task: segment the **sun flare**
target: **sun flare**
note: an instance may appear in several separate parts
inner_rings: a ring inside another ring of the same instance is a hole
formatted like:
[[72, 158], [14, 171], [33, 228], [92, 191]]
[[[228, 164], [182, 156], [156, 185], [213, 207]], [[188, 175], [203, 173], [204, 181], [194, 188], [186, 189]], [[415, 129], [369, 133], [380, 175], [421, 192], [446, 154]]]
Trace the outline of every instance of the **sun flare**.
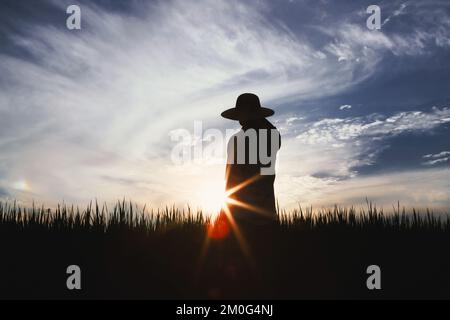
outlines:
[[214, 216], [218, 214], [223, 207], [225, 206], [229, 199], [225, 190], [225, 184], [223, 180], [218, 182], [211, 182], [205, 185], [201, 186], [200, 190], [198, 194], [198, 201], [201, 208], [206, 211], [206, 213], [210, 214]]

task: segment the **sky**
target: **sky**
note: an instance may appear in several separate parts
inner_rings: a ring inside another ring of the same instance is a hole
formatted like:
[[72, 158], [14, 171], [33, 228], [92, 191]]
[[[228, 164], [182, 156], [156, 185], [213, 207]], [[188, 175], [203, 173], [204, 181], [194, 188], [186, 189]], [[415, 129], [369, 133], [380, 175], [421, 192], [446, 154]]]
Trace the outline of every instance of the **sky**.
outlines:
[[[172, 152], [179, 141], [174, 140], [179, 132], [193, 132], [200, 122], [202, 129], [238, 130], [239, 124], [219, 117], [222, 111], [234, 105], [237, 96], [244, 92], [256, 93], [264, 106], [274, 109], [276, 114], [269, 119], [281, 130], [283, 142], [277, 158], [276, 197], [283, 208], [302, 206], [363, 205], [367, 199], [388, 210], [398, 203], [407, 207], [450, 209], [450, 2], [437, 0], [411, 1], [283, 1], [188, 0], [178, 1], [111, 1], [2, 0], [0, 7], [0, 199], [27, 204], [33, 202], [51, 206], [59, 202], [85, 204], [92, 200], [110, 202], [125, 198], [152, 207], [168, 205], [215, 208], [223, 188], [225, 147], [197, 159], [176, 164]], [[81, 8], [81, 31], [66, 28], [67, 7], [75, 3]], [[367, 7], [374, 4], [381, 8], [381, 30], [370, 30], [366, 25]], [[202, 133], [186, 143], [193, 148], [210, 143], [208, 136]]]

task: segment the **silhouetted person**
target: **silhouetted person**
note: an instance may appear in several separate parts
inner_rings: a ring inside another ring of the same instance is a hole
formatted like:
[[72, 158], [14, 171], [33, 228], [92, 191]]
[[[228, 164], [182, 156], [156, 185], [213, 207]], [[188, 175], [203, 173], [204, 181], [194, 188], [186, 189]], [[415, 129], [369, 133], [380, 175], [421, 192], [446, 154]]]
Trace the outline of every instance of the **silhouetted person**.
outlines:
[[281, 144], [280, 134], [274, 125], [265, 118], [274, 114], [273, 110], [261, 106], [258, 96], [250, 93], [244, 93], [237, 98], [235, 107], [224, 111], [221, 115], [225, 118], [239, 121], [242, 127], [240, 131], [231, 137], [228, 143], [227, 154], [226, 181], [226, 190], [231, 193], [228, 197], [232, 200], [227, 204], [237, 224], [266, 225], [277, 221], [274, 188], [276, 155]]

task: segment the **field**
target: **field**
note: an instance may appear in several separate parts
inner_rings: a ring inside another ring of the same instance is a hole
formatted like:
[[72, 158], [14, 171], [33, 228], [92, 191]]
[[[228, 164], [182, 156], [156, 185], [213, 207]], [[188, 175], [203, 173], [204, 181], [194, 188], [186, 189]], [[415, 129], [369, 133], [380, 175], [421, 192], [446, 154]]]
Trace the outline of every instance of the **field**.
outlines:
[[[290, 212], [280, 211], [278, 224], [268, 227], [241, 228], [238, 237], [232, 229], [226, 236], [212, 227], [212, 221], [200, 212], [170, 208], [159, 210], [138, 209], [132, 203], [120, 202], [112, 209], [94, 204], [83, 210], [62, 205], [54, 210], [34, 207], [29, 209], [21, 208], [13, 203], [0, 203], [0, 298], [123, 299], [161, 299], [165, 298], [218, 299], [268, 298], [279, 299], [351, 299], [450, 298], [450, 219], [444, 216], [436, 216], [429, 212], [406, 212], [399, 207], [389, 214], [385, 214], [369, 203], [365, 209], [341, 208], [336, 207], [328, 210], [297, 209]], [[66, 286], [68, 265], [78, 265], [81, 269], [81, 290], [68, 290]], [[365, 271], [369, 265], [378, 265], [381, 270], [381, 290], [369, 290], [365, 284], [369, 275]]]

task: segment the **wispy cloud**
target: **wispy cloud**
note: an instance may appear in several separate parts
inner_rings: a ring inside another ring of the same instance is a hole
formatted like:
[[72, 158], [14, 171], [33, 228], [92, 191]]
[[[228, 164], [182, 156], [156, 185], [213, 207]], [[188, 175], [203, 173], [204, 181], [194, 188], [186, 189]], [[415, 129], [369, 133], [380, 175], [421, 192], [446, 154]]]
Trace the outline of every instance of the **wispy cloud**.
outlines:
[[435, 154], [428, 154], [423, 156], [423, 158], [428, 159], [429, 159], [422, 164], [426, 165], [430, 165], [431, 166], [436, 164], [443, 163], [447, 162], [450, 158], [450, 151], [442, 151], [442, 152]]
[[374, 114], [364, 117], [358, 117], [323, 119], [312, 124], [310, 128], [296, 137], [304, 143], [309, 144], [332, 144], [338, 142], [344, 142], [350, 140], [364, 137], [371, 138], [383, 138], [390, 136], [401, 134], [408, 131], [423, 131], [433, 129], [442, 124], [450, 122], [450, 109], [446, 107], [441, 108], [433, 107], [429, 112], [415, 111], [401, 112], [388, 117], [378, 114]]
[[435, 154], [428, 154], [423, 156], [423, 158], [439, 158], [444, 157], [450, 155], [450, 151], [442, 151], [442, 152]]
[[426, 161], [424, 164], [427, 165], [433, 165], [446, 162], [450, 159], [449, 157], [443, 157], [445, 158], [441, 158], [433, 160]]
[[347, 104], [348, 105], [341, 105], [339, 108], [339, 110], [347, 110], [352, 108], [352, 106]]
[[406, 13], [405, 12], [407, 7], [407, 2], [403, 3], [402, 3], [398, 9], [394, 10], [392, 14], [387, 17], [383, 22], [382, 25], [384, 25], [389, 22], [392, 18], [399, 16]]

